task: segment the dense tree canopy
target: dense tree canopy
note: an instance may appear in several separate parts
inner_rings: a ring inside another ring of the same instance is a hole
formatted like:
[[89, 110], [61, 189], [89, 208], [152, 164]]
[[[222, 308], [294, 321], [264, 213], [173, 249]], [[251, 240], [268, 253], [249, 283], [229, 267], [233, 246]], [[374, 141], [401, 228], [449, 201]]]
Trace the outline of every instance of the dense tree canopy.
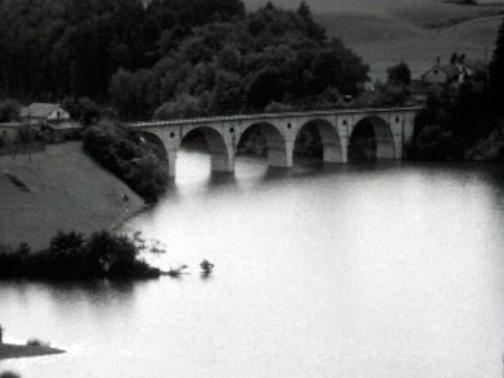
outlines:
[[402, 62], [397, 65], [387, 68], [387, 79], [388, 83], [398, 85], [410, 85], [411, 81], [411, 72], [409, 67], [406, 63]]
[[66, 98], [76, 99], [85, 97], [97, 103], [110, 103], [118, 109], [122, 118], [128, 119], [153, 116], [169, 117], [190, 113], [205, 114], [262, 110], [271, 103], [314, 106], [336, 100], [334, 93], [356, 94], [367, 77], [368, 67], [339, 40], [328, 40], [324, 30], [314, 21], [309, 7], [303, 1], [295, 12], [276, 9], [271, 3], [247, 15], [241, 0], [0, 0], [0, 48], [2, 52], [0, 63], [0, 95], [29, 100], [54, 101]]
[[183, 25], [188, 28], [212, 20], [229, 20], [236, 16], [243, 16], [244, 8], [239, 0], [206, 1], [202, 0], [154, 0], [147, 6], [140, 0], [1, 0], [0, 5], [0, 48], [2, 55], [0, 62], [0, 90], [14, 97], [34, 97], [48, 99], [57, 99], [67, 95], [88, 96], [96, 100], [106, 100], [111, 75], [120, 67], [131, 70], [152, 66], [159, 58], [159, 40], [162, 32], [167, 30], [176, 31]]
[[[112, 101], [125, 117], [144, 116], [131, 110], [140, 108], [149, 114], [162, 105], [155, 113], [160, 118], [179, 117], [181, 109], [191, 109], [190, 113], [209, 114], [243, 111], [260, 111], [272, 103], [314, 107], [337, 101], [333, 93], [356, 94], [367, 79], [367, 66], [338, 40], [326, 40], [324, 31], [313, 20], [306, 4], [302, 3], [297, 12], [278, 10], [271, 4], [245, 17], [227, 22], [212, 22], [193, 28], [190, 34], [181, 39], [178, 44], [172, 44], [168, 36], [166, 42], [161, 41], [163, 57], [149, 70], [150, 76], [141, 71], [129, 72], [128, 80], [122, 80], [126, 74], [120, 71], [113, 77], [110, 92]], [[134, 95], [141, 93], [140, 86], [147, 86], [157, 95], [149, 97]], [[121, 97], [130, 92], [136, 104], [123, 105]], [[184, 98], [191, 102], [184, 106]], [[114, 97], [114, 93], [122, 94]]]

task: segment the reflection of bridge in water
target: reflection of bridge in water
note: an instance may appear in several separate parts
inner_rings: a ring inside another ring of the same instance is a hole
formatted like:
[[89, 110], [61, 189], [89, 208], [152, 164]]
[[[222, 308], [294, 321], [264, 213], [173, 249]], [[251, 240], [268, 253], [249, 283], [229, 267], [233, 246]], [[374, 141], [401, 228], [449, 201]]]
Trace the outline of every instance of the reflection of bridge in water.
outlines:
[[142, 133], [146, 139], [160, 143], [164, 146], [168, 163], [169, 175], [174, 178], [177, 153], [184, 139], [190, 134], [196, 131], [201, 132], [207, 142], [211, 155], [212, 170], [216, 172], [233, 172], [237, 148], [246, 131], [255, 128], [263, 134], [267, 143], [268, 162], [270, 166], [287, 168], [292, 167], [295, 143], [302, 130], [313, 130], [318, 132], [323, 146], [323, 161], [330, 163], [346, 163], [349, 159], [349, 153], [355, 135], [362, 133], [369, 135], [374, 139], [374, 157], [379, 160], [386, 159], [402, 159], [405, 146], [412, 141], [415, 118], [422, 107], [399, 107], [395, 108], [363, 109], [342, 109], [318, 111], [285, 112], [285, 113], [226, 116], [190, 119], [130, 123], [128, 126]]

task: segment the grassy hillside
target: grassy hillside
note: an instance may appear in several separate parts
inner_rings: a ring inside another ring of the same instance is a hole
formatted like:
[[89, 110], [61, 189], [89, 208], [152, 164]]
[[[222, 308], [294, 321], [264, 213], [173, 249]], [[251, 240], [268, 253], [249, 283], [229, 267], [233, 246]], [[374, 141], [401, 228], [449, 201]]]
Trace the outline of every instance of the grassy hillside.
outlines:
[[491, 56], [500, 23], [500, 18], [468, 22], [440, 30], [424, 29], [408, 30], [399, 37], [386, 39], [375, 42], [363, 42], [350, 44], [371, 66], [371, 75], [376, 78], [384, 78], [386, 74], [386, 68], [397, 63], [402, 59], [410, 65], [414, 77], [418, 77], [435, 63], [437, 57], [441, 57], [446, 64], [450, 56], [454, 52], [463, 53], [470, 58], [488, 61]]
[[[307, 0], [318, 21], [327, 28], [329, 35], [340, 37], [371, 66], [371, 77], [384, 79], [386, 72], [386, 68], [397, 63], [402, 59], [410, 65], [414, 75], [418, 76], [434, 63], [438, 55], [447, 61], [453, 52], [465, 53], [469, 58], [490, 59], [500, 22], [500, 17], [490, 17], [504, 11], [504, 4], [473, 6], [462, 6], [435, 0]], [[283, 7], [294, 8], [299, 4], [290, 0], [274, 0], [274, 4]], [[244, 0], [249, 10], [265, 4], [267, 0]]]
[[[59, 230], [67, 231], [74, 230], [86, 233], [109, 227], [130, 214], [142, 208], [144, 204], [143, 200], [118, 179], [103, 169], [81, 151], [81, 143], [70, 143], [62, 145], [51, 146], [44, 152], [33, 154], [30, 162], [27, 155], [19, 155], [14, 159], [10, 156], [0, 158], [0, 233], [0, 244], [14, 244], [26, 240], [35, 250], [47, 246], [49, 239]], [[13, 183], [13, 177], [19, 179], [27, 188]], [[128, 201], [123, 200], [123, 193], [129, 197]]]

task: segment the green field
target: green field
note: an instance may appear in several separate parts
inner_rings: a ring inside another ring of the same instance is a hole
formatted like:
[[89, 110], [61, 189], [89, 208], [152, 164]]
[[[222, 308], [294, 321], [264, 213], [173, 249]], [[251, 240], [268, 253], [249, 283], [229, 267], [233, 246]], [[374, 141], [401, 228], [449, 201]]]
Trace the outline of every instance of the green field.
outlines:
[[[80, 143], [68, 143], [49, 147], [46, 151], [33, 154], [30, 162], [27, 155], [19, 155], [14, 159], [10, 156], [0, 157], [0, 231], [0, 244], [16, 244], [25, 240], [36, 250], [48, 245], [49, 239], [59, 230], [68, 231], [72, 230], [88, 233], [109, 227], [142, 208], [145, 203], [121, 181], [100, 167], [90, 158], [82, 152]], [[10, 177], [18, 178], [28, 189], [15, 185]], [[123, 194], [127, 194], [129, 201], [123, 200]]]
[[[504, 11], [504, 3], [491, 5], [463, 6], [432, 0], [307, 0], [318, 21], [327, 29], [329, 35], [340, 37], [370, 65], [372, 78], [384, 78], [388, 66], [396, 64], [402, 59], [409, 64], [415, 77], [419, 76], [428, 68], [434, 64], [438, 56], [447, 61], [453, 52], [464, 53], [470, 58], [487, 60], [491, 57], [501, 17], [494, 17]], [[294, 8], [299, 4], [290, 0], [273, 0], [274, 4], [280, 7]], [[244, 0], [249, 10], [265, 4], [266, 0]]]

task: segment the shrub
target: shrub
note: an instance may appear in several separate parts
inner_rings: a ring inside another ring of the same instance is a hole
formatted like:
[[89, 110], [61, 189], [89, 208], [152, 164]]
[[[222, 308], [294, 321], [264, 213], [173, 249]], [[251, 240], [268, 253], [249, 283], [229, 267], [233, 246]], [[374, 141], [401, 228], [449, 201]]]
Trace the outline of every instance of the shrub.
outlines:
[[[159, 277], [159, 270], [152, 267], [139, 258], [139, 254], [143, 247], [135, 243], [135, 239], [122, 235], [117, 235], [104, 230], [93, 234], [87, 239], [81, 234], [74, 232], [65, 233], [60, 232], [52, 238], [48, 249], [37, 253], [29, 253], [29, 247], [25, 248], [23, 253], [20, 249], [13, 251], [8, 248], [1, 248], [0, 253], [0, 278], [19, 277], [57, 280], [62, 279], [83, 279], [106, 278], [121, 279]], [[30, 340], [29, 345], [35, 345], [35, 341]], [[156, 250], [157, 254], [161, 250]]]
[[414, 151], [416, 159], [427, 160], [444, 160], [458, 158], [460, 154], [460, 146], [454, 139], [451, 132], [443, 129], [438, 125], [428, 125], [420, 133], [414, 144]]
[[409, 67], [406, 63], [402, 62], [397, 65], [387, 68], [387, 79], [388, 83], [396, 85], [404, 85], [408, 86], [411, 82], [411, 72]]
[[164, 103], [156, 110], [154, 114], [154, 118], [163, 120], [166, 119], [171, 119], [192, 117], [200, 115], [203, 113], [199, 100], [195, 97], [184, 93], [171, 100]]
[[78, 121], [85, 125], [95, 124], [99, 121], [101, 113], [98, 105], [92, 100], [87, 97], [83, 97], [77, 100], [70, 100], [68, 99], [64, 101], [63, 105], [70, 114], [73, 119]]
[[156, 201], [166, 190], [168, 183], [167, 169], [165, 169], [167, 163], [156, 151], [157, 146], [153, 146], [149, 142], [144, 143], [132, 132], [118, 124], [107, 121], [91, 127], [85, 132], [83, 142], [84, 149], [96, 160], [105, 167], [122, 179], [134, 190], [145, 199], [150, 202]]
[[265, 107], [264, 112], [269, 113], [275, 113], [286, 112], [294, 110], [294, 107], [290, 105], [279, 102], [274, 101]]
[[16, 120], [19, 118], [20, 108], [20, 106], [18, 102], [14, 100], [10, 99], [5, 99], [7, 100], [0, 101], [0, 122], [8, 122]]
[[0, 378], [20, 378], [20, 375], [11, 371], [7, 371], [0, 373]]
[[49, 347], [50, 345], [50, 344], [39, 339], [36, 338], [32, 338], [27, 341], [27, 346], [40, 347]]

